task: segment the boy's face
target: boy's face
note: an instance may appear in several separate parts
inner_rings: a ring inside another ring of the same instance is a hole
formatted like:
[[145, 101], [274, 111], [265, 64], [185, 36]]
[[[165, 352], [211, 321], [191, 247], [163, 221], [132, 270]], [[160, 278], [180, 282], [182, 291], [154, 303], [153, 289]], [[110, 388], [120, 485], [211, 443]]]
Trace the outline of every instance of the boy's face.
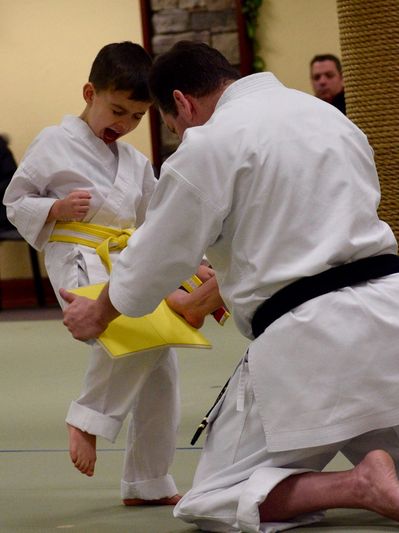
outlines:
[[89, 126], [97, 137], [101, 138], [107, 145], [111, 143], [135, 129], [150, 106], [151, 102], [142, 102], [129, 99], [130, 91], [116, 91], [110, 90], [96, 91], [91, 83], [86, 83], [83, 89], [83, 93], [87, 106], [81, 117]]

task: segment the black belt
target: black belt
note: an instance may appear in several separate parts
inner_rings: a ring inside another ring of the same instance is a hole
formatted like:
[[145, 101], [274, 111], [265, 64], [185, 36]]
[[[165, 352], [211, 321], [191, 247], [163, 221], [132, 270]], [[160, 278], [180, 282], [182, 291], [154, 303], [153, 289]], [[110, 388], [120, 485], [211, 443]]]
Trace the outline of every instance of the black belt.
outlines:
[[230, 380], [230, 377], [229, 379], [222, 388], [212, 406], [206, 414], [204, 418], [202, 420], [190, 442], [191, 445], [195, 445], [195, 444], [205, 428], [207, 427], [208, 423], [208, 418], [213, 409], [222, 397], [226, 390]]
[[301, 278], [279, 290], [257, 308], [252, 320], [252, 331], [255, 338], [262, 334], [268, 326], [287, 312], [311, 299], [336, 290], [399, 272], [399, 256], [391, 254], [362, 258], [353, 262], [337, 266], [313, 276]]

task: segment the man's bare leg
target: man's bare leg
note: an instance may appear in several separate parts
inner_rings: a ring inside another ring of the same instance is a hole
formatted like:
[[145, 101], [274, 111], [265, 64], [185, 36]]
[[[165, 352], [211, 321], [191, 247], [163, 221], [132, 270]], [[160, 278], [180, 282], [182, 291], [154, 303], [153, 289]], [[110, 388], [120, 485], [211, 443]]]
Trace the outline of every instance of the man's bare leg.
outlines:
[[67, 425], [69, 436], [69, 450], [71, 459], [77, 469], [82, 473], [90, 477], [94, 475], [94, 468], [96, 460], [96, 436], [83, 431], [67, 423]]
[[399, 521], [399, 481], [397, 477], [393, 460], [385, 451], [377, 450], [368, 453], [365, 457], [357, 466], [350, 470], [342, 472], [312, 472], [290, 476], [278, 484], [259, 507], [260, 517], [261, 522], [281, 522], [306, 513], [336, 508], [359, 508], [373, 511], [388, 518]]
[[124, 505], [129, 506], [138, 506], [151, 505], [153, 506], [176, 505], [181, 498], [181, 496], [177, 494], [171, 497], [165, 497], [160, 499], [150, 500], [146, 500], [138, 498], [130, 499], [124, 499], [123, 501]]

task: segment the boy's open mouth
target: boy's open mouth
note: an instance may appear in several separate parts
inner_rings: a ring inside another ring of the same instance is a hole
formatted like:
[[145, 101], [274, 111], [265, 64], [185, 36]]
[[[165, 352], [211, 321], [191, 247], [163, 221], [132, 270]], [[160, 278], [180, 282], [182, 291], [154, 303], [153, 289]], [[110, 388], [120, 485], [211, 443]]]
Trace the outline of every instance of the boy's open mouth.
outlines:
[[110, 128], [105, 128], [103, 134], [103, 141], [108, 144], [112, 143], [112, 142], [116, 141], [119, 136], [119, 133]]

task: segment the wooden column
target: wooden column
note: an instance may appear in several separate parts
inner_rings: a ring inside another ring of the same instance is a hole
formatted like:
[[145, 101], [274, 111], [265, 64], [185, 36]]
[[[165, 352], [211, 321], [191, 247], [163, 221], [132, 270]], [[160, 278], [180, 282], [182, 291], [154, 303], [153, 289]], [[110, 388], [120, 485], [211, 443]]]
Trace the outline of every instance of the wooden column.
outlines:
[[347, 115], [367, 136], [375, 152], [375, 158], [380, 180], [382, 197], [379, 210], [381, 218], [390, 224], [398, 240], [399, 237], [399, 0], [337, 0], [337, 5], [345, 87]]

